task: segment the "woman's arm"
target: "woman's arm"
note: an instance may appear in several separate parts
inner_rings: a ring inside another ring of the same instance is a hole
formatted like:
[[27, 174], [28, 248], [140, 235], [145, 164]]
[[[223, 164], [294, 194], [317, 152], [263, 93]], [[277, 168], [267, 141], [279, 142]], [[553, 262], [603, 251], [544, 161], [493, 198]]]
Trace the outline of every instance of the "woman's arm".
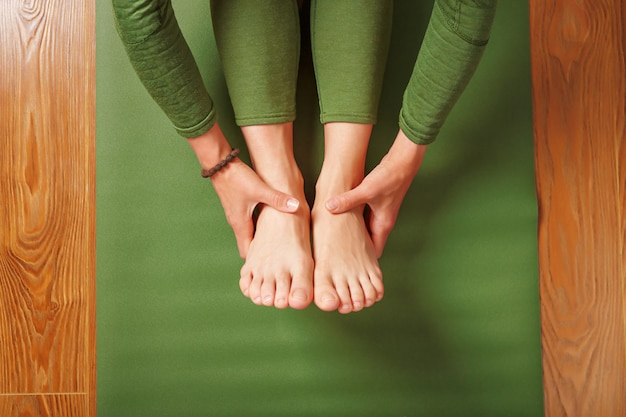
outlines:
[[405, 91], [399, 122], [400, 129], [392, 146], [378, 166], [354, 189], [329, 199], [326, 203], [326, 208], [333, 213], [341, 213], [363, 204], [370, 205], [368, 225], [378, 256], [382, 254], [386, 241], [394, 226], [403, 199], [414, 177], [418, 171], [428, 144], [435, 140], [449, 113], [473, 75], [487, 44], [498, 0], [436, 0], [430, 21], [408, 85]]

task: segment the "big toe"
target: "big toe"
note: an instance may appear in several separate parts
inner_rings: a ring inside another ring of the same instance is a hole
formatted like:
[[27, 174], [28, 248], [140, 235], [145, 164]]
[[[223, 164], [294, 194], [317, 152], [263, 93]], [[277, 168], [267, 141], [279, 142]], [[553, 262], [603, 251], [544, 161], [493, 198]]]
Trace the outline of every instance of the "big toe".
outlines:
[[326, 311], [333, 311], [338, 309], [340, 302], [340, 300], [336, 292], [331, 285], [316, 285], [315, 292], [315, 303], [321, 310]]
[[311, 294], [310, 296], [311, 291], [307, 289], [303, 288], [293, 288], [290, 294], [289, 299], [289, 304], [291, 308], [298, 309], [303, 309], [307, 307], [311, 302]]

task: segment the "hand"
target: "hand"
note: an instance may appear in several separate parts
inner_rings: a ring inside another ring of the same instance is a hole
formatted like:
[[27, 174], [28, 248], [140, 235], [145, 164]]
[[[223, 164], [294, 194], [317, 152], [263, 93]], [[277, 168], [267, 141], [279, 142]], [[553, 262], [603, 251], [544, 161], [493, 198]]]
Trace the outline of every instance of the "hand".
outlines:
[[265, 204], [283, 212], [292, 213], [298, 210], [299, 204], [297, 199], [270, 187], [248, 166], [237, 158], [220, 171], [211, 177], [212, 183], [223, 207], [228, 222], [234, 232], [240, 256], [245, 259], [254, 234], [254, 226], [252, 218], [254, 208], [260, 203]]
[[[245, 259], [254, 234], [253, 212], [255, 207], [260, 203], [266, 204], [280, 211], [289, 213], [296, 212], [299, 206], [299, 201], [295, 198], [271, 188], [247, 165], [236, 157], [222, 169], [211, 177], [211, 181], [223, 207], [228, 222], [234, 231], [240, 256]], [[231, 148], [217, 123], [208, 132], [196, 138], [189, 138], [188, 142], [196, 155], [201, 166], [205, 169], [210, 169], [222, 160], [230, 152]]]
[[366, 221], [378, 258], [382, 255], [387, 239], [395, 224], [401, 204], [423, 160], [427, 145], [416, 145], [400, 130], [394, 142], [389, 151], [381, 161], [363, 180], [358, 186], [351, 190], [333, 197], [327, 200], [325, 206], [332, 213], [342, 213], [360, 205], [368, 204], [370, 210]]

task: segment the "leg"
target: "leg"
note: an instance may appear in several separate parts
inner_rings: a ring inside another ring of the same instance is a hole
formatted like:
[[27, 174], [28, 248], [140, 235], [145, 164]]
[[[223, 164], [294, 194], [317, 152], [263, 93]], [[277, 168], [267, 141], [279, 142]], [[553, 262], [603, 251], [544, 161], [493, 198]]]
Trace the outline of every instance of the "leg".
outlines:
[[304, 195], [303, 179], [293, 156], [293, 129], [292, 122], [295, 117], [295, 90], [297, 78], [299, 47], [299, 23], [296, 1], [274, 0], [212, 0], [212, 15], [216, 39], [237, 123], [241, 126], [256, 172], [267, 184], [280, 191], [287, 192], [300, 200], [301, 206], [296, 214], [284, 214], [266, 206], [260, 208], [254, 237], [241, 272], [240, 286], [243, 293], [256, 304], [284, 308], [288, 306], [298, 309], [304, 308], [311, 303], [313, 295], [312, 285], [313, 263], [310, 245], [310, 214]]
[[288, 306], [297, 309], [305, 308], [311, 303], [313, 294], [312, 285], [313, 263], [310, 244], [310, 213], [304, 194], [303, 179], [293, 156], [292, 131], [292, 123], [241, 127], [251, 155], [253, 165], [257, 173], [266, 183], [279, 190], [295, 196], [301, 203], [297, 213], [282, 213], [268, 206], [261, 207], [257, 221], [255, 236], [250, 246], [246, 260], [241, 272], [240, 286], [243, 293], [256, 304], [284, 308]]
[[352, 189], [360, 183], [364, 176], [365, 157], [373, 124], [375, 123], [391, 28], [392, 1], [313, 0], [311, 7], [311, 29], [314, 62], [320, 100], [321, 121], [324, 125], [325, 142], [324, 161], [316, 187], [316, 196], [312, 211], [313, 233], [315, 303], [322, 310], [329, 311], [338, 309], [340, 313], [347, 313], [371, 306], [382, 298], [383, 292], [382, 276], [374, 248], [363, 218], [363, 206], [342, 214], [331, 214], [324, 208], [324, 202], [333, 195]]
[[382, 275], [373, 245], [364, 222], [363, 206], [341, 214], [330, 214], [323, 205], [326, 199], [333, 195], [353, 188], [360, 183], [364, 175], [365, 157], [372, 125], [351, 123], [327, 123], [325, 127], [325, 150], [323, 166], [316, 187], [316, 197], [312, 212], [313, 224], [313, 242], [315, 265], [314, 278], [315, 302], [320, 309], [327, 311], [338, 309], [340, 313], [347, 313], [371, 306], [383, 296]]

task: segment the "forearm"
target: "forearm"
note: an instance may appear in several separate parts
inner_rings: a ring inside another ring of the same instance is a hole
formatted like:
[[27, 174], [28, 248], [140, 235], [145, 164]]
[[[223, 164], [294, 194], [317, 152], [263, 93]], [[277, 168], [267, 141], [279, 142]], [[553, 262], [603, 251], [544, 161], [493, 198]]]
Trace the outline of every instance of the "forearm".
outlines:
[[403, 104], [400, 116], [400, 127], [406, 136], [417, 144], [428, 144], [435, 140], [446, 118], [473, 75], [487, 44], [496, 8], [497, 0], [436, 0], [428, 27], [411, 77], [403, 98]]
[[193, 56], [178, 26], [170, 0], [113, 0], [117, 30], [132, 64], [143, 85], [172, 122], [178, 133], [187, 138], [195, 137], [207, 132], [215, 122], [215, 112], [213, 102], [207, 92]]
[[428, 146], [427, 144], [417, 144], [412, 140], [400, 129], [390, 149], [381, 162], [388, 164], [389, 168], [395, 170], [395, 175], [397, 175], [402, 179], [411, 181], [417, 173], [420, 167]]

